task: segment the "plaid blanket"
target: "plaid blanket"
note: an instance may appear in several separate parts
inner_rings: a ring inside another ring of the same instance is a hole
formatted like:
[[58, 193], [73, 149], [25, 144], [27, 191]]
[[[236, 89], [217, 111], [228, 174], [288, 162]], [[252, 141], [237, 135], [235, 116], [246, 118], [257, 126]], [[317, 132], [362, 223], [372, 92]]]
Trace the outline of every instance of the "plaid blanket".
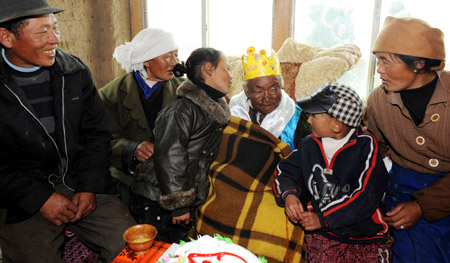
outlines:
[[304, 233], [301, 228], [290, 223], [287, 219], [283, 208], [277, 206], [272, 191], [272, 184], [274, 180], [274, 172], [279, 161], [287, 157], [291, 151], [289, 146], [259, 126], [236, 117], [232, 117], [229, 125], [225, 128], [218, 155], [210, 170], [211, 185], [209, 195], [205, 203], [197, 209], [196, 231], [202, 235], [212, 235], [216, 233], [232, 239], [234, 243], [241, 245], [257, 255], [261, 255], [267, 258], [269, 262], [300, 262], [303, 245]]

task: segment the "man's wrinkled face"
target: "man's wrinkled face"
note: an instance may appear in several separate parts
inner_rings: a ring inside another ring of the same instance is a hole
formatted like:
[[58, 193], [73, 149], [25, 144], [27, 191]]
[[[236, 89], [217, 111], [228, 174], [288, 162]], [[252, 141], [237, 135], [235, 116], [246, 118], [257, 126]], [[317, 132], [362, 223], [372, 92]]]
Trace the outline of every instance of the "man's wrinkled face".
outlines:
[[248, 88], [245, 92], [247, 96], [251, 101], [253, 108], [257, 111], [264, 114], [268, 114], [278, 107], [281, 100], [282, 94], [281, 90], [282, 88], [280, 80], [275, 74], [271, 76], [265, 76], [252, 79], [248, 80]]

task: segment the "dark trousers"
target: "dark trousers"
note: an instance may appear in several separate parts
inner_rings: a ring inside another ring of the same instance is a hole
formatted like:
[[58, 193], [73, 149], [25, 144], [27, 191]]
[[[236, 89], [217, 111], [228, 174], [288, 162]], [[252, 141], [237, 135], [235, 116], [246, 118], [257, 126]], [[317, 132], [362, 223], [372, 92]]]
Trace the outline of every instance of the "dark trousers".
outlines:
[[[69, 226], [73, 233], [84, 243], [96, 252], [100, 254], [101, 259], [107, 262], [111, 262], [126, 245], [122, 237], [124, 231], [135, 223], [127, 208], [119, 199], [117, 195], [106, 195], [96, 194], [96, 209], [87, 216], [78, 222], [56, 226], [41, 215], [39, 211], [30, 218], [22, 222], [14, 224], [3, 224], [6, 214], [6, 210], [0, 210], [0, 246], [2, 250], [3, 258], [3, 262], [47, 262], [51, 263], [56, 262], [62, 262], [62, 256], [61, 252], [64, 239], [64, 232], [65, 226]], [[60, 194], [71, 200], [74, 194], [74, 192], [67, 188], [63, 184], [55, 185], [55, 191]]]
[[129, 209], [137, 223], [144, 224], [142, 223], [154, 225], [158, 232], [156, 238], [157, 240], [168, 243], [178, 243], [182, 240], [187, 241], [188, 236], [190, 231], [193, 226], [194, 218], [193, 219], [194, 213], [191, 212], [191, 223], [186, 225], [184, 224], [173, 224], [171, 211], [165, 210], [160, 207], [158, 202], [130, 193]]

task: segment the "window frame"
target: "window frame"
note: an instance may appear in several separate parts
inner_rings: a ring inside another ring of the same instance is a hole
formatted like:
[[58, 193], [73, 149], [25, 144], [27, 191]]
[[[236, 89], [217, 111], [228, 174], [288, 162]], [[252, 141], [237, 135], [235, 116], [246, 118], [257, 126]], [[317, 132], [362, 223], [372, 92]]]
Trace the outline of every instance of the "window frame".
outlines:
[[[306, 0], [273, 0], [272, 21], [272, 47], [275, 51], [279, 50], [284, 42], [288, 38], [294, 38], [295, 30], [295, 6]], [[147, 27], [147, 0], [130, 0], [131, 24], [131, 29], [132, 37], [145, 27]], [[202, 46], [205, 47], [209, 46], [209, 0], [201, 0], [201, 12], [202, 16], [201, 21]], [[372, 50], [373, 44], [380, 28], [382, 7], [382, 0], [374, 0], [374, 9], [372, 19], [372, 33], [370, 43], [370, 50]], [[376, 57], [371, 53], [369, 56], [369, 61], [367, 69], [367, 83], [365, 89], [365, 100], [374, 88], [375, 83]]]

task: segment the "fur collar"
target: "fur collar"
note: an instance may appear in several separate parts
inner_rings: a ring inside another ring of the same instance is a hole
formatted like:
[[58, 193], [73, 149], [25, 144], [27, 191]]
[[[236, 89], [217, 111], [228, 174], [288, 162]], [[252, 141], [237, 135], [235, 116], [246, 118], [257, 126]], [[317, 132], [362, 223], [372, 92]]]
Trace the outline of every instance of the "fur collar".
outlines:
[[177, 90], [177, 94], [190, 100], [200, 107], [214, 119], [221, 124], [227, 124], [229, 121], [231, 116], [229, 107], [227, 102], [224, 97], [219, 99], [218, 102], [215, 101], [207, 95], [205, 91], [200, 88], [189, 80], [186, 80], [181, 84]]

